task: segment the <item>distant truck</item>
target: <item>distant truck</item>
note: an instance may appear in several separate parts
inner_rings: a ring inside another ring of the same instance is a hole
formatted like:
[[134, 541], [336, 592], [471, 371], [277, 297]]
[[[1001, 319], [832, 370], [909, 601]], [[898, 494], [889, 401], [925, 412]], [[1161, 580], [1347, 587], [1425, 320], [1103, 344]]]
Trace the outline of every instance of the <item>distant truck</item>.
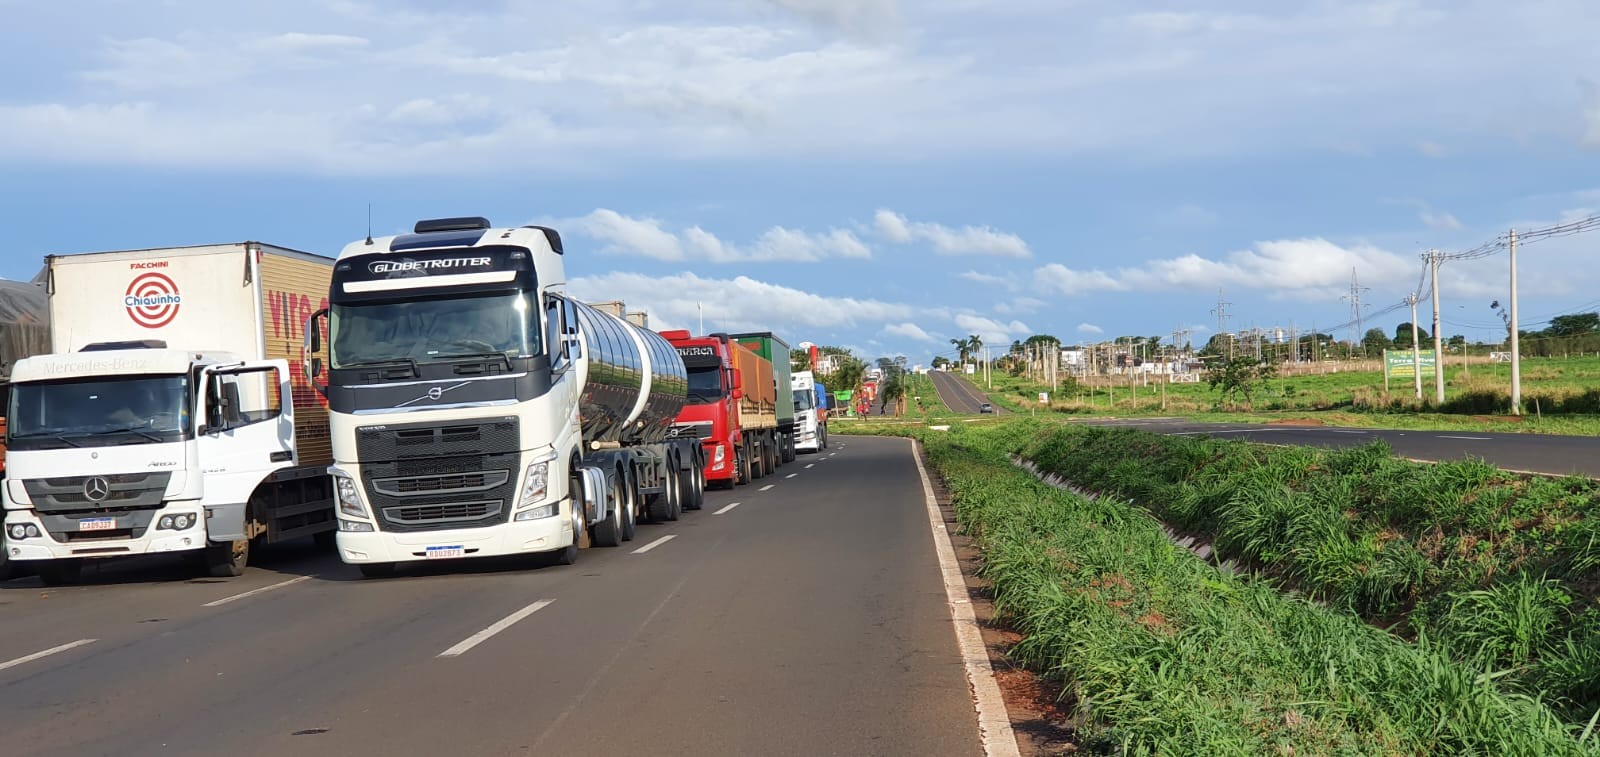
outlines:
[[7, 430], [7, 479], [3, 496], [8, 554], [52, 585], [76, 581], [86, 560], [170, 552], [188, 553], [213, 576], [238, 576], [247, 565], [252, 546], [311, 535], [330, 547], [335, 525], [326, 409], [314, 389], [293, 379], [302, 340], [301, 323], [326, 296], [333, 260], [255, 241], [231, 244], [50, 256], [46, 261], [53, 352], [19, 360], [12, 366]]
[[775, 398], [776, 427], [774, 440], [776, 453], [772, 466], [766, 470], [769, 474], [784, 463], [793, 461], [796, 457], [795, 436], [795, 416], [791, 375], [790, 350], [788, 344], [771, 332], [751, 332], [731, 335], [733, 339], [765, 359], [771, 366], [773, 394]]
[[673, 423], [674, 436], [698, 439], [703, 446], [704, 474], [708, 485], [734, 487], [764, 476], [775, 469], [777, 414], [770, 362], [723, 333], [696, 337], [686, 330], [670, 330], [661, 332], [681, 356], [688, 372], [688, 400]]
[[812, 371], [803, 371], [792, 374], [793, 390], [793, 399], [796, 416], [795, 448], [800, 452], [816, 452], [828, 447], [827, 430], [827, 413], [828, 395], [825, 386], [816, 380]]

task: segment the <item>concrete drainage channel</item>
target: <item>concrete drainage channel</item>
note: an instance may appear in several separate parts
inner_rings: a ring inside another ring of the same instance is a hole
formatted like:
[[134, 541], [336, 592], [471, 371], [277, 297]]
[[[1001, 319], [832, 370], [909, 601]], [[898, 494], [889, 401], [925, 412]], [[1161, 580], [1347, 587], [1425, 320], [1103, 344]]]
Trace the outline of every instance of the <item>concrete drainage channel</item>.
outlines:
[[[1093, 501], [1109, 501], [1149, 513], [1130, 500], [1120, 500], [1080, 488], [1057, 474], [1041, 470], [1034, 462], [1017, 455], [1011, 455], [1010, 459], [1014, 465], [1027, 471], [1040, 481], [1060, 490], [1067, 491]], [[1210, 541], [1198, 536], [1181, 532], [1159, 519], [1155, 519], [1171, 542], [1213, 565], [1223, 572], [1233, 574], [1238, 572], [1237, 562], [1230, 560], [1215, 561], [1215, 552]]]

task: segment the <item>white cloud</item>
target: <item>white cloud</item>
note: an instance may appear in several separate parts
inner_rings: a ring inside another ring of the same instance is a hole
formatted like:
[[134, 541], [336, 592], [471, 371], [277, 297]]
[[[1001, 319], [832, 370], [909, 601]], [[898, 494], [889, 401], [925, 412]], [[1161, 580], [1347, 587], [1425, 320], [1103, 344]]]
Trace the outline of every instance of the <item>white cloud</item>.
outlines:
[[1417, 149], [1419, 153], [1426, 157], [1433, 158], [1440, 158], [1447, 157], [1449, 153], [1446, 147], [1436, 142], [1429, 140], [1420, 140], [1417, 145]]
[[1113, 272], [1075, 270], [1060, 264], [1050, 264], [1035, 270], [1035, 278], [1043, 291], [1072, 295], [1093, 291], [1152, 291], [1223, 287], [1273, 291], [1281, 294], [1292, 292], [1323, 294], [1335, 293], [1348, 285], [1353, 268], [1365, 281], [1414, 279], [1420, 266], [1395, 254], [1366, 244], [1343, 246], [1318, 238], [1257, 242], [1252, 249], [1232, 252], [1219, 261], [1191, 254], [1175, 258], [1148, 261], [1136, 267], [1122, 268]]
[[886, 209], [880, 209], [875, 213], [874, 226], [879, 236], [888, 241], [902, 244], [917, 241], [929, 242], [937, 253], [943, 255], [986, 255], [1021, 258], [1032, 257], [1026, 242], [1016, 235], [986, 227], [964, 226], [958, 229], [935, 223], [909, 221], [905, 216]]
[[597, 209], [586, 217], [567, 222], [577, 231], [607, 244], [601, 251], [607, 253], [640, 255], [666, 261], [678, 261], [684, 258], [683, 246], [676, 236], [662, 228], [658, 220], [651, 218], [632, 218], [608, 209]]
[[972, 270], [957, 275], [959, 278], [981, 284], [1005, 284], [1009, 281], [1004, 277], [992, 274], [983, 273]]
[[828, 340], [816, 335], [867, 324], [903, 323], [917, 316], [916, 310], [908, 305], [872, 299], [827, 296], [743, 276], [727, 279], [709, 278], [690, 273], [660, 276], [620, 271], [571, 279], [568, 290], [584, 301], [623, 300], [630, 309], [649, 312], [652, 329], [684, 328], [697, 329], [702, 307], [707, 330], [771, 330], [784, 335], [789, 342], [810, 341], [826, 344]]
[[993, 309], [996, 313], [1004, 315], [1023, 314], [1035, 312], [1045, 307], [1048, 303], [1040, 299], [1029, 297], [1018, 297], [995, 304]]
[[985, 345], [990, 347], [991, 351], [1008, 349], [1011, 341], [1031, 335], [1032, 331], [1027, 325], [1019, 321], [1004, 322], [970, 313], [958, 313], [952, 318], [955, 325], [965, 335], [977, 334]]
[[635, 255], [667, 261], [693, 260], [720, 263], [763, 261], [812, 262], [833, 258], [871, 258], [871, 249], [850, 231], [836, 228], [825, 233], [812, 233], [778, 226], [772, 227], [748, 245], [734, 245], [697, 226], [689, 227], [679, 234], [666, 229], [658, 219], [630, 217], [602, 207], [581, 218], [547, 222], [605, 242], [602, 252]]
[[1464, 226], [1454, 215], [1447, 212], [1436, 212], [1429, 209], [1424, 209], [1419, 212], [1419, 218], [1428, 228], [1438, 231], [1454, 231], [1459, 230]]
[[883, 332], [889, 335], [903, 337], [917, 342], [932, 343], [938, 343], [939, 339], [931, 335], [915, 323], [906, 322], [902, 323], [890, 324], [884, 327]]
[[1087, 335], [1100, 335], [1104, 333], [1104, 329], [1096, 325], [1085, 322], [1079, 324], [1076, 328], [1077, 333]]

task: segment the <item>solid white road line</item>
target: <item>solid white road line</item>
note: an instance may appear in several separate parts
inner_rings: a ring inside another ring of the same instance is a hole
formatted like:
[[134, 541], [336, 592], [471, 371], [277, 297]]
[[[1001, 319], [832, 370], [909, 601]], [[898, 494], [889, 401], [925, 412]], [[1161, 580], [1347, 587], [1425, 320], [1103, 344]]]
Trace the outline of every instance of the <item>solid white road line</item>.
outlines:
[[8, 661], [0, 664], [0, 670], [4, 670], [52, 655], [89, 644], [98, 640], [96, 639], [80, 639], [80, 640], [58, 646]]
[[763, 487], [758, 491], [764, 492], [769, 490], [775, 487], [775, 484], [769, 484]]
[[944, 521], [919, 453], [917, 442], [910, 439], [912, 452], [923, 487], [928, 517], [954, 629], [972, 692], [985, 754], [992, 757], [1011, 757], [1020, 755], [1015, 734], [984, 643]]
[[1455, 436], [1447, 435], [1441, 435], [1437, 438], [1446, 439], [1469, 440], [1492, 440], [1492, 438], [1488, 437]]
[[796, 473], [790, 473], [792, 474], [788, 474], [785, 478], [787, 479], [791, 479], [800, 474]]
[[554, 599], [544, 599], [535, 602], [511, 614], [437, 655], [442, 658], [460, 656], [474, 647], [510, 627], [521, 620], [552, 603]]
[[739, 502], [733, 502], [716, 511], [713, 512], [713, 515], [720, 515], [728, 512], [742, 504]]
[[676, 534], [669, 534], [661, 537], [633, 551], [632, 554], [643, 554], [667, 542], [676, 537]]
[[241, 593], [206, 603], [202, 607], [212, 607], [221, 605], [305, 581], [309, 580], [314, 577], [307, 575]]

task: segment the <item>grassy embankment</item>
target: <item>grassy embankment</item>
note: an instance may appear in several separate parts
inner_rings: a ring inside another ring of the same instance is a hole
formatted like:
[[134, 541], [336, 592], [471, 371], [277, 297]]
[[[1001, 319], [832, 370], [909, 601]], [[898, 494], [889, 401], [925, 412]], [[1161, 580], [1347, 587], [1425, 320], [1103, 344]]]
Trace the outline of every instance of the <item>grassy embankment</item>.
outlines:
[[[975, 536], [1000, 614], [1026, 636], [1011, 656], [1062, 683], [1080, 720], [1083, 744], [1146, 754], [1598, 754], [1600, 742], [1583, 710], [1597, 699], [1600, 629], [1590, 602], [1600, 545], [1588, 514], [1594, 492], [1591, 482], [1521, 481], [1475, 465], [1417, 466], [1392, 459], [1375, 447], [1351, 451], [1271, 450], [1236, 442], [1166, 439], [1136, 432], [1065, 427], [1020, 420], [998, 425], [953, 425], [949, 432], [883, 425], [857, 429], [918, 436], [953, 496], [964, 529]], [[1090, 498], [1048, 486], [1008, 462], [1013, 453], [1102, 487], [1136, 495], [1143, 508], [1115, 498]], [[1261, 572], [1228, 573], [1172, 542], [1157, 517], [1204, 535]], [[1396, 623], [1390, 633], [1371, 621]]]
[[1037, 403], [1037, 393], [1050, 387], [999, 372], [993, 374], [991, 395], [1000, 405], [1021, 413], [1119, 416], [1178, 415], [1219, 422], [1311, 421], [1336, 426], [1360, 426], [1423, 430], [1463, 430], [1600, 435], [1600, 357], [1528, 358], [1521, 364], [1524, 412], [1522, 418], [1509, 417], [1509, 364], [1479, 363], [1464, 367], [1456, 363], [1446, 367], [1446, 403], [1435, 406], [1431, 375], [1424, 378], [1424, 403], [1415, 402], [1411, 381], [1396, 380], [1385, 394], [1381, 372], [1374, 370], [1344, 370], [1279, 377], [1269, 380], [1246, 407], [1226, 408], [1219, 405], [1219, 393], [1203, 383], [1166, 385], [1165, 392], [1154, 376], [1146, 386], [1119, 379], [1116, 385], [1064, 387], [1053, 395], [1049, 408]]

